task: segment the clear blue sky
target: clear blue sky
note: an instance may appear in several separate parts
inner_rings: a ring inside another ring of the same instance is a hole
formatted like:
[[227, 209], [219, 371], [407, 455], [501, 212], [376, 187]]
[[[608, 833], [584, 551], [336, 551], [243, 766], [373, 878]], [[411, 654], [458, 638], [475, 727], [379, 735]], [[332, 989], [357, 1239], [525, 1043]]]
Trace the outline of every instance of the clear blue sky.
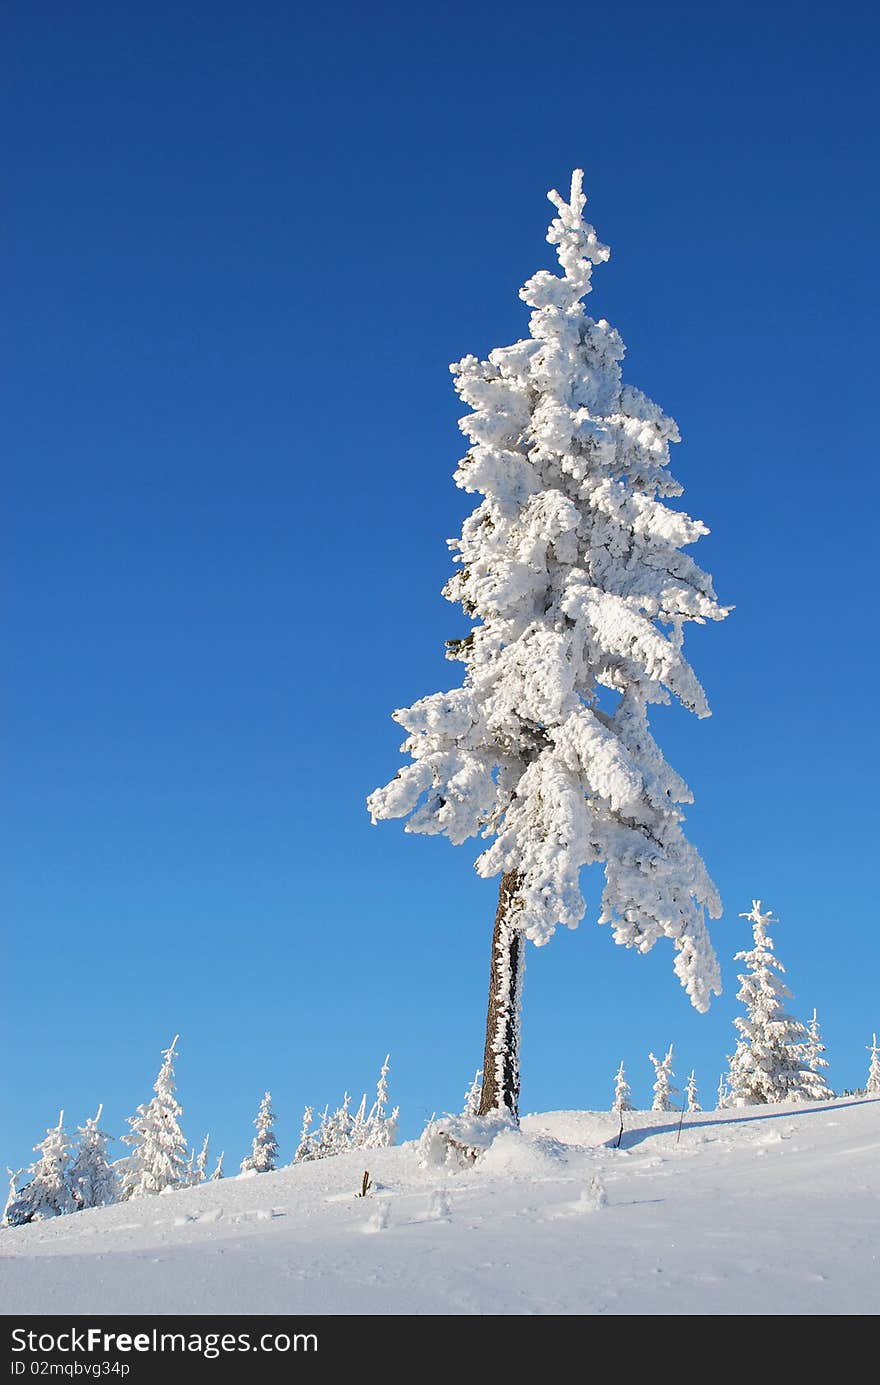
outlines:
[[407, 1136], [434, 1110], [455, 1109], [480, 1057], [494, 886], [473, 875], [474, 848], [369, 825], [363, 797], [400, 764], [391, 710], [459, 678], [442, 645], [463, 623], [439, 593], [450, 567], [445, 546], [472, 502], [450, 480], [462, 447], [447, 363], [526, 334], [519, 284], [551, 259], [545, 191], [585, 167], [593, 221], [614, 255], [596, 274], [591, 312], [609, 317], [628, 343], [628, 377], [677, 417], [685, 439], [674, 457], [687, 508], [713, 529], [698, 551], [735, 615], [690, 637], [689, 650], [715, 708], [709, 723], [663, 709], [654, 723], [669, 758], [696, 790], [688, 825], [723, 892], [727, 913], [714, 930], [727, 988], [707, 1018], [692, 1013], [661, 945], [648, 959], [620, 950], [596, 923], [597, 887], [582, 929], [529, 952], [525, 999], [524, 1109], [608, 1104], [614, 1067], [625, 1058], [639, 1100], [649, 1093], [647, 1051], [675, 1040], [681, 1076], [694, 1066], [707, 1099], [731, 1044], [740, 911], [758, 894], [783, 918], [776, 938], [802, 1014], [819, 1006], [838, 1088], [863, 1080], [869, 1032], [880, 1027], [876, 909], [876, 453], [878, 151], [875, 60], [880, 24], [868, 6], [489, 5], [462, 5], [22, 5], [7, 7], [5, 95], [8, 162], [6, 600], [6, 909], [0, 1162], [20, 1164], [61, 1105], [76, 1123], [103, 1101], [110, 1130], [148, 1096], [162, 1048], [181, 1031], [179, 1080], [187, 1133], [241, 1158], [263, 1088], [275, 1094], [283, 1152], [290, 1155], [302, 1108], [370, 1085], [387, 1049]]

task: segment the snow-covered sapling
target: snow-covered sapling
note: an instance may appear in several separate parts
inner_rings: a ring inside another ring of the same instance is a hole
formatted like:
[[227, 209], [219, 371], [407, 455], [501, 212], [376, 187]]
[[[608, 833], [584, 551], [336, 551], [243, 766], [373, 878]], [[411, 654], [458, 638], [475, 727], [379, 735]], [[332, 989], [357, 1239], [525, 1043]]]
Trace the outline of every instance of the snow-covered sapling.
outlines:
[[877, 1035], [876, 1033], [872, 1035], [872, 1044], [868, 1046], [870, 1057], [868, 1076], [865, 1090], [867, 1094], [873, 1096], [880, 1095], [880, 1047], [878, 1047]]
[[366, 1148], [382, 1148], [394, 1145], [399, 1117], [399, 1107], [395, 1107], [389, 1111], [389, 1095], [388, 1076], [390, 1065], [390, 1055], [386, 1055], [377, 1084], [376, 1100], [365, 1122], [362, 1146]]
[[312, 1106], [306, 1108], [299, 1140], [293, 1162], [298, 1163], [327, 1157], [358, 1148], [370, 1149], [386, 1147], [394, 1143], [399, 1115], [398, 1106], [389, 1111], [388, 1075], [390, 1059], [387, 1055], [377, 1083], [376, 1098], [368, 1113], [364, 1096], [357, 1110], [352, 1114], [350, 1097], [346, 1092], [342, 1105], [331, 1114], [326, 1107], [320, 1118], [318, 1129], [313, 1129], [314, 1114]]
[[25, 1170], [14, 1170], [7, 1166], [7, 1173], [9, 1180], [8, 1191], [3, 1214], [0, 1220], [0, 1226], [7, 1226], [17, 1223], [9, 1221], [9, 1215], [18, 1199], [19, 1191], [18, 1180], [24, 1176]]
[[316, 1156], [314, 1152], [312, 1130], [314, 1118], [314, 1109], [308, 1105], [304, 1110], [300, 1136], [294, 1156], [293, 1165], [314, 1159]]
[[806, 1027], [806, 1035], [801, 1055], [802, 1069], [801, 1085], [803, 1096], [810, 1101], [825, 1101], [833, 1099], [834, 1093], [828, 1083], [823, 1071], [829, 1067], [829, 1062], [825, 1057], [826, 1047], [822, 1039], [821, 1031], [815, 1007], [812, 1016]]
[[778, 923], [771, 911], [761, 912], [761, 900], [754, 900], [751, 911], [739, 915], [752, 923], [753, 947], [735, 954], [735, 960], [745, 963], [737, 997], [745, 1006], [746, 1015], [735, 1018], [734, 1023], [740, 1037], [730, 1063], [728, 1081], [731, 1105], [747, 1105], [809, 1100], [815, 1084], [804, 1057], [807, 1034], [804, 1025], [785, 1011], [785, 1000], [792, 995], [782, 978], [785, 969], [775, 954], [770, 928]]
[[686, 1098], [686, 1110], [688, 1113], [703, 1111], [698, 1099], [698, 1091], [695, 1076], [695, 1070], [692, 1070], [687, 1081], [685, 1090]]
[[182, 1108], [175, 1096], [174, 1060], [179, 1036], [175, 1036], [169, 1048], [163, 1052], [163, 1061], [154, 1086], [154, 1096], [149, 1103], [139, 1106], [134, 1116], [129, 1118], [130, 1133], [122, 1140], [132, 1147], [132, 1153], [120, 1162], [123, 1199], [162, 1193], [185, 1185], [189, 1176], [186, 1143], [179, 1124]]
[[84, 1125], [77, 1130], [78, 1141], [73, 1161], [69, 1173], [69, 1184], [76, 1206], [81, 1209], [112, 1205], [119, 1199], [119, 1182], [115, 1168], [109, 1161], [107, 1155], [107, 1144], [112, 1137], [100, 1128], [103, 1106], [99, 1105], [95, 1116], [87, 1119]]
[[611, 1110], [620, 1113], [634, 1110], [631, 1099], [631, 1089], [626, 1077], [624, 1064], [622, 1060], [615, 1077], [614, 1099]]
[[483, 1073], [482, 1069], [478, 1069], [475, 1073], [473, 1080], [465, 1094], [463, 1110], [462, 1114], [466, 1116], [475, 1116], [479, 1114], [482, 1092]]
[[209, 1155], [210, 1136], [206, 1133], [201, 1147], [199, 1153], [195, 1158], [193, 1165], [193, 1184], [200, 1184], [207, 1180], [207, 1167]]
[[242, 1172], [265, 1173], [276, 1169], [278, 1146], [274, 1131], [275, 1114], [271, 1102], [271, 1093], [267, 1091], [263, 1097], [254, 1124], [257, 1132], [253, 1140], [251, 1152], [242, 1161], [240, 1168]]
[[224, 1178], [224, 1156], [225, 1152], [222, 1151], [218, 1157], [216, 1165], [212, 1174], [211, 1173], [210, 1181], [218, 1181]]
[[456, 390], [471, 411], [460, 423], [469, 445], [454, 477], [459, 488], [482, 497], [451, 546], [460, 567], [444, 591], [474, 625], [470, 632], [448, 642], [448, 656], [465, 666], [463, 686], [428, 696], [393, 714], [408, 733], [403, 748], [413, 761], [367, 800], [373, 820], [408, 817], [407, 831], [444, 834], [456, 845], [476, 835], [492, 839], [475, 864], [481, 877], [501, 876], [492, 945], [481, 1112], [517, 1112], [519, 1089], [519, 1003], [526, 939], [544, 945], [559, 924], [575, 928], [586, 910], [579, 879], [583, 866], [603, 862], [606, 874], [599, 921], [610, 924], [617, 942], [645, 954], [661, 937], [673, 941], [676, 973], [697, 1009], [705, 1010], [721, 979], [704, 920], [721, 914], [719, 896], [697, 852], [684, 836], [682, 805], [692, 801], [688, 785], [666, 764], [649, 728], [648, 707], [675, 699], [701, 718], [710, 714], [706, 696], [682, 651], [685, 624], [724, 618], [710, 579], [683, 550], [709, 531], [669, 503], [683, 491], [668, 469], [670, 444], [680, 439], [675, 423], [642, 392], [622, 380], [623, 341], [605, 319], [587, 317], [581, 300], [591, 291], [592, 270], [610, 255], [583, 216], [582, 172], [576, 170], [568, 199], [549, 193], [557, 214], [548, 231], [563, 273], [537, 272], [520, 291], [531, 310], [528, 338], [479, 360], [469, 354], [452, 367]]
[[653, 1086], [653, 1094], [652, 1111], [666, 1112], [678, 1109], [672, 1098], [678, 1089], [673, 1086], [671, 1080], [675, 1075], [672, 1068], [673, 1048], [672, 1043], [663, 1058], [659, 1060], [653, 1053], [649, 1053], [649, 1058], [654, 1068], [655, 1078]]

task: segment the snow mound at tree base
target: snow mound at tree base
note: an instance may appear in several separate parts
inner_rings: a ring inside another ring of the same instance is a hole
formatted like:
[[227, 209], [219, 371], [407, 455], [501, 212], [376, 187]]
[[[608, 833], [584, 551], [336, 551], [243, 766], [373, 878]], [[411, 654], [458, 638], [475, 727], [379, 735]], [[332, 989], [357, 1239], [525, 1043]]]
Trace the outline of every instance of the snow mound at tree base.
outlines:
[[525, 1132], [508, 1114], [500, 1112], [485, 1116], [445, 1116], [430, 1122], [417, 1145], [422, 1167], [451, 1170], [475, 1167], [482, 1172], [513, 1177], [536, 1178], [559, 1175], [562, 1166], [568, 1163], [572, 1151], [569, 1146], [546, 1134]]
[[430, 1122], [418, 1142], [420, 1161], [425, 1168], [451, 1168], [471, 1166], [483, 1158], [494, 1142], [502, 1134], [519, 1133], [513, 1118], [501, 1111], [486, 1116], [466, 1115], [446, 1115]]
[[499, 1131], [479, 1160], [478, 1167], [481, 1172], [495, 1175], [522, 1178], [564, 1177], [565, 1166], [569, 1164], [573, 1153], [583, 1153], [549, 1136], [530, 1134], [521, 1129], [512, 1128]]

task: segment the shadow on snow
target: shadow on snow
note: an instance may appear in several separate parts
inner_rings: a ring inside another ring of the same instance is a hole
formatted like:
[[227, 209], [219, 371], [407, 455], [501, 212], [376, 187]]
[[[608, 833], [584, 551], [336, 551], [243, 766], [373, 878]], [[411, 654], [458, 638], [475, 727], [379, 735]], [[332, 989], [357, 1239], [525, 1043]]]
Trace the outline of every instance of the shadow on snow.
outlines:
[[[745, 1124], [760, 1120], [765, 1121], [791, 1118], [811, 1114], [820, 1114], [841, 1109], [839, 1101], [829, 1103], [805, 1104], [783, 1110], [773, 1110], [767, 1106], [756, 1109], [756, 1114], [704, 1119], [688, 1119], [687, 1114], [681, 1126], [681, 1132], [725, 1126]], [[620, 1146], [616, 1135], [605, 1141], [600, 1147], [629, 1149], [656, 1135], [679, 1133], [680, 1118], [672, 1123], [624, 1131]], [[879, 1099], [867, 1097], [846, 1101], [847, 1107], [874, 1103]]]

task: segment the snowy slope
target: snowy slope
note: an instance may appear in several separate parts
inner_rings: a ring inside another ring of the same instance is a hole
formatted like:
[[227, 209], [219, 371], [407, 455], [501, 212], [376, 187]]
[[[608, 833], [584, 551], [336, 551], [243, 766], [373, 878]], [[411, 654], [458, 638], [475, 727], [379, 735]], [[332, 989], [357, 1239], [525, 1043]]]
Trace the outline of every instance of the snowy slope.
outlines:
[[[366, 1201], [353, 1197], [364, 1167], [364, 1155], [348, 1155], [256, 1177], [229, 1180], [20, 1228], [0, 1229], [0, 1299], [7, 1314], [71, 1313], [607, 1314], [873, 1314], [880, 1305], [880, 1099], [702, 1114], [687, 1118], [679, 1145], [672, 1117], [631, 1112], [622, 1150], [613, 1149], [617, 1120], [607, 1113], [564, 1112], [527, 1117], [523, 1134], [500, 1136], [477, 1169], [450, 1173], [420, 1168], [414, 1145], [369, 1153], [369, 1168], [379, 1187]], [[607, 1191], [607, 1206], [594, 1211], [582, 1195], [598, 1173]], [[432, 1216], [433, 1193], [442, 1186], [449, 1194], [449, 1218]], [[387, 1229], [369, 1229], [380, 1203], [391, 1203]]]

